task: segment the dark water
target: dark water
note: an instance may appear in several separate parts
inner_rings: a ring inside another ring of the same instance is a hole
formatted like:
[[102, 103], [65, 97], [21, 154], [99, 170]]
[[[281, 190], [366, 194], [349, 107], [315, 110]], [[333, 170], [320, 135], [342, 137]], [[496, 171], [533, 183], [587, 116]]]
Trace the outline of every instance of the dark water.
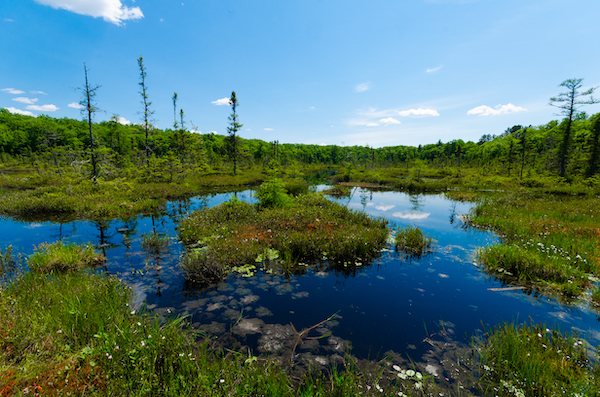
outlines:
[[[220, 284], [206, 288], [189, 285], [177, 265], [183, 248], [177, 240], [176, 225], [186, 213], [227, 200], [230, 194], [217, 194], [169, 204], [166, 215], [159, 217], [140, 217], [128, 222], [118, 220], [102, 223], [80, 221], [62, 224], [55, 222], [24, 223], [11, 220], [0, 220], [0, 248], [11, 244], [16, 251], [28, 254], [41, 242], [63, 239], [69, 242], [93, 242], [108, 258], [105, 270], [117, 275], [134, 288], [138, 307], [143, 303], [162, 316], [189, 315], [195, 325], [234, 349], [250, 348], [258, 353], [301, 355], [315, 358], [343, 354], [350, 349], [354, 355], [364, 358], [380, 358], [385, 352], [393, 351], [404, 357], [417, 361], [432, 347], [427, 338], [443, 334], [458, 342], [468, 344], [470, 337], [483, 329], [503, 322], [522, 322], [530, 319], [564, 330], [575, 330], [593, 346], [600, 344], [600, 334], [596, 315], [585, 306], [564, 306], [553, 300], [519, 290], [495, 292], [489, 289], [503, 287], [500, 282], [479, 269], [474, 262], [475, 248], [496, 242], [496, 237], [489, 232], [466, 228], [459, 215], [468, 213], [470, 204], [452, 201], [441, 195], [412, 195], [396, 192], [377, 192], [355, 189], [351, 197], [336, 200], [354, 209], [388, 219], [393, 226], [416, 225], [436, 240], [434, 253], [419, 259], [407, 259], [388, 248], [374, 264], [359, 268], [350, 276], [310, 267], [301, 275], [270, 274], [260, 269], [252, 278], [233, 275]], [[165, 233], [172, 238], [168, 251], [158, 254], [141, 250], [141, 235], [153, 231]], [[298, 331], [315, 325], [334, 314], [335, 318], [315, 328], [310, 335], [320, 339], [306, 340], [294, 349], [294, 328]], [[239, 199], [252, 201], [252, 191], [237, 192]]]

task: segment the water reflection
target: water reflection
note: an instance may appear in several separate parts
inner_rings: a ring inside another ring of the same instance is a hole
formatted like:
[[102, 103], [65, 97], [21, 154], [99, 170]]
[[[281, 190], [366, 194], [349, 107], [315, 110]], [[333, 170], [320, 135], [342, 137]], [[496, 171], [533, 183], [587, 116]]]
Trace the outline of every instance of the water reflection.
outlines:
[[[373, 263], [333, 270], [325, 263], [300, 267], [286, 273], [267, 267], [258, 270], [252, 278], [233, 273], [228, 279], [215, 285], [199, 285], [187, 282], [178, 265], [183, 248], [178, 241], [176, 228], [180, 220], [192, 211], [215, 205], [228, 199], [229, 194], [213, 194], [168, 203], [162, 214], [103, 222], [21, 222], [10, 220], [0, 220], [1, 247], [12, 244], [16, 251], [28, 254], [41, 242], [63, 239], [69, 242], [93, 242], [107, 258], [106, 271], [117, 275], [134, 288], [137, 308], [144, 303], [160, 315], [188, 315], [196, 327], [215, 337], [215, 342], [232, 349], [249, 348], [254, 352], [280, 356], [283, 361], [316, 367], [335, 362], [350, 348], [359, 357], [377, 358], [392, 353], [405, 360], [422, 361], [441, 376], [452, 370], [443, 365], [443, 357], [459, 345], [449, 345], [450, 340], [468, 345], [470, 336], [481, 333], [483, 324], [489, 327], [499, 323], [531, 319], [567, 330], [577, 330], [593, 345], [600, 344], [600, 337], [594, 314], [584, 307], [562, 305], [531, 290], [507, 290], [504, 283], [481, 271], [474, 263], [475, 248], [495, 242], [496, 238], [490, 233], [466, 228], [459, 215], [469, 212], [470, 204], [452, 201], [441, 195], [410, 195], [403, 193], [353, 188], [348, 196], [334, 199], [350, 208], [389, 220], [393, 228], [415, 225], [435, 239], [434, 252], [422, 257], [403, 257], [389, 245]], [[142, 235], [160, 232], [171, 238], [166, 249], [154, 250], [142, 246]], [[251, 191], [237, 192], [239, 200], [253, 201]], [[298, 339], [302, 329], [311, 329], [307, 337]]]

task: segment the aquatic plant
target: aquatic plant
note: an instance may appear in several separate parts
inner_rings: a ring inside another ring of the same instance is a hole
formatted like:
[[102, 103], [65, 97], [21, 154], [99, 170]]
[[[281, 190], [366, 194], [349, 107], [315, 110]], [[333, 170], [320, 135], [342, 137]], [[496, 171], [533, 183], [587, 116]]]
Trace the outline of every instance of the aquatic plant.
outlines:
[[36, 247], [33, 254], [28, 257], [28, 264], [30, 269], [37, 272], [67, 271], [78, 270], [87, 267], [94, 267], [104, 262], [105, 258], [99, 253], [94, 248], [91, 244], [81, 245], [74, 243], [65, 243], [61, 240], [53, 243], [42, 243]]
[[578, 338], [576, 334], [564, 334], [557, 330], [551, 330], [543, 324], [526, 324], [518, 326], [504, 323], [486, 331], [485, 340], [481, 347], [480, 376], [480, 387], [486, 391], [494, 390], [494, 394], [505, 396], [586, 396], [597, 395], [600, 391], [600, 366], [590, 361], [586, 355], [586, 343]]
[[395, 245], [396, 249], [413, 256], [420, 256], [430, 251], [433, 240], [432, 238], [425, 235], [421, 229], [416, 226], [406, 226], [408, 227], [398, 229], [394, 239], [395, 239]]
[[143, 233], [141, 236], [142, 239], [141, 244], [142, 249], [148, 252], [153, 253], [157, 255], [164, 251], [168, 249], [171, 241], [171, 238], [164, 233], [158, 233], [155, 231], [148, 233]]

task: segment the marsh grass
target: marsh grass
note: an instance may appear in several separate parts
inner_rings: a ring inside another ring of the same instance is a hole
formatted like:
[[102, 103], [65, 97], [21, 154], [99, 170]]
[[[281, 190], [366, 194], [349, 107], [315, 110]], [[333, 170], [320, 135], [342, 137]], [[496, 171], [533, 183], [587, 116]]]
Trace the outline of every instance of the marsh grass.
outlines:
[[143, 233], [141, 236], [142, 239], [141, 244], [142, 249], [148, 252], [153, 254], [158, 255], [168, 250], [168, 248], [171, 242], [171, 238], [164, 233], [160, 233], [153, 231], [149, 233]]
[[485, 341], [481, 347], [480, 382], [482, 389], [500, 396], [588, 396], [597, 395], [600, 391], [600, 368], [597, 363], [593, 363], [586, 357], [586, 344], [574, 335], [567, 335], [555, 330], [550, 330], [542, 324], [528, 324], [517, 326], [510, 324], [503, 324], [487, 330]]
[[12, 244], [0, 250], [0, 289], [3, 288], [3, 285], [17, 275], [23, 270], [23, 258], [21, 254], [18, 254], [16, 258], [13, 252]]
[[179, 228], [180, 238], [188, 247], [188, 258], [183, 258], [182, 267], [191, 278], [202, 279], [202, 273], [206, 271], [210, 278], [227, 274], [232, 267], [255, 263], [258, 258], [264, 258], [269, 249], [279, 252], [279, 264], [291, 265], [301, 262], [321, 261], [326, 260], [337, 266], [360, 266], [377, 256], [384, 245], [388, 234], [386, 220], [375, 219], [332, 202], [319, 194], [306, 194], [290, 200], [292, 204], [284, 207], [258, 207], [236, 200], [226, 202], [211, 208], [196, 211], [181, 223]]
[[65, 243], [61, 240], [53, 243], [42, 243], [35, 248], [33, 254], [28, 257], [28, 262], [29, 268], [33, 271], [46, 273], [54, 271], [60, 271], [58, 272], [77, 270], [88, 267], [94, 267], [104, 262], [105, 258], [98, 253], [91, 244], [82, 245]]
[[398, 229], [394, 238], [396, 249], [402, 251], [407, 254], [413, 256], [421, 256], [431, 251], [432, 247], [433, 239], [425, 235], [421, 229], [416, 226], [406, 226], [408, 227]]
[[580, 296], [590, 285], [588, 280], [591, 276], [600, 274], [600, 208], [597, 197], [593, 195], [575, 196], [507, 192], [502, 194], [489, 195], [481, 199], [469, 217], [469, 221], [476, 225], [490, 228], [501, 234], [502, 242], [501, 246], [493, 246], [479, 251], [480, 259], [485, 266], [500, 274], [507, 271], [516, 277], [550, 287], [554, 290], [570, 295]]
[[[197, 195], [200, 190], [246, 186], [259, 183], [266, 177], [261, 172], [248, 170], [234, 177], [228, 173], [212, 173], [199, 176], [191, 176], [176, 183], [152, 182], [139, 181], [133, 178], [102, 181], [96, 185], [81, 177], [62, 180], [50, 180], [33, 176], [28, 178], [0, 177], [0, 189], [5, 190], [0, 196], [0, 214], [27, 219], [39, 219], [58, 216], [67, 219], [107, 220], [116, 218], [127, 219], [139, 214], [154, 214], [164, 210], [167, 200], [185, 198]], [[300, 183], [293, 184], [295, 190], [301, 189]]]

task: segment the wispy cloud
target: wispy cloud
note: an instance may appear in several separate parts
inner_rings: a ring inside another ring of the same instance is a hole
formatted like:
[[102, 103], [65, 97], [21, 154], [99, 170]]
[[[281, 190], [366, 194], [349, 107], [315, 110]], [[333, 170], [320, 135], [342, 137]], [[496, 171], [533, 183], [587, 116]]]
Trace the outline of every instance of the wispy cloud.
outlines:
[[404, 211], [400, 212], [396, 212], [391, 215], [394, 217], [403, 219], [414, 220], [420, 220], [428, 218], [428, 217], [432, 214], [424, 212], [408, 211]]
[[48, 94], [42, 91], [30, 91], [31, 94], [36, 95], [48, 95]]
[[7, 107], [4, 109], [7, 109], [10, 113], [23, 115], [32, 116], [36, 117], [35, 116], [32, 112], [20, 110], [13, 107]]
[[272, 128], [264, 128], [264, 131], [274, 131], [274, 129]]
[[355, 86], [355, 92], [359, 93], [362, 92], [368, 91], [371, 87], [371, 84], [367, 82], [366, 83], [362, 83]]
[[514, 105], [510, 103], [506, 105], [498, 105], [494, 108], [484, 105], [476, 107], [468, 111], [467, 115], [491, 116], [528, 111], [525, 108]]
[[73, 103], [68, 104], [68, 107], [76, 109], [82, 109], [86, 107], [82, 105], [81, 104], [76, 102], [75, 102], [71, 102]]
[[355, 119], [348, 121], [347, 125], [348, 124], [350, 126], [364, 126], [371, 127], [378, 126], [379, 124], [375, 122], [367, 120], [361, 119]]
[[437, 117], [440, 115], [439, 114], [436, 110], [432, 109], [427, 109], [420, 108], [416, 109], [412, 109], [401, 111], [398, 112], [399, 115], [403, 117], [419, 118], [428, 117]]
[[0, 89], [0, 91], [6, 92], [10, 94], [17, 95], [26, 93], [24, 91], [15, 89], [13, 88], [3, 88], [5, 89]]
[[10, 18], [4, 18], [3, 21], [6, 22], [14, 22], [14, 20]]
[[378, 210], [383, 211], [387, 211], [395, 207], [395, 205], [389, 205], [385, 206], [383, 205], [379, 205], [375, 207]]
[[46, 105], [30, 105], [26, 107], [27, 109], [36, 111], [45, 112], [53, 112], [58, 110], [60, 109], [56, 106], [52, 104], [48, 104]]
[[15, 97], [17, 98], [12, 98], [12, 100], [20, 103], [27, 104], [33, 104], [39, 100], [37, 98], [19, 97]]
[[381, 123], [387, 126], [387, 125], [394, 124], [401, 124], [401, 122], [391, 117], [387, 117], [389, 118], [383, 118], [380, 120], [380, 124]]
[[226, 97], [210, 102], [218, 106], [226, 105], [230, 105], [231, 103], [230, 98]]
[[106, 21], [118, 25], [122, 25], [123, 21], [140, 19], [144, 17], [143, 13], [139, 7], [127, 7], [122, 4], [120, 0], [34, 0], [40, 4], [50, 6], [55, 9], [63, 9], [81, 15], [91, 16], [95, 18], [101, 17]]
[[439, 66], [432, 68], [428, 68], [426, 69], [426, 73], [433, 73], [438, 71], [442, 69], [444, 67], [440, 65], [441, 66]]

